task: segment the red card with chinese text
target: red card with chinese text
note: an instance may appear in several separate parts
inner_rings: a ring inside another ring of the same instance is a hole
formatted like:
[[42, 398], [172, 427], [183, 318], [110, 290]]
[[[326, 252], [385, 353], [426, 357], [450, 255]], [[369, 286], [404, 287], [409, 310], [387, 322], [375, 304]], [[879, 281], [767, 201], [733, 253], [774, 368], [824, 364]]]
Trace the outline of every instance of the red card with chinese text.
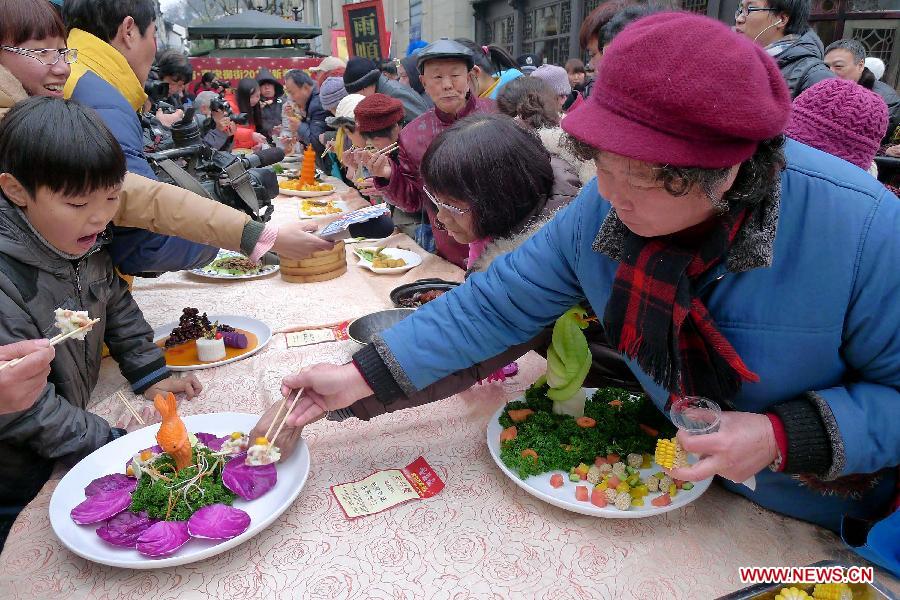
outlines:
[[440, 492], [445, 484], [423, 457], [419, 457], [413, 463], [402, 469], [394, 469], [379, 471], [359, 481], [332, 486], [331, 489], [347, 518], [352, 519], [378, 513], [403, 503], [413, 500], [429, 498]]

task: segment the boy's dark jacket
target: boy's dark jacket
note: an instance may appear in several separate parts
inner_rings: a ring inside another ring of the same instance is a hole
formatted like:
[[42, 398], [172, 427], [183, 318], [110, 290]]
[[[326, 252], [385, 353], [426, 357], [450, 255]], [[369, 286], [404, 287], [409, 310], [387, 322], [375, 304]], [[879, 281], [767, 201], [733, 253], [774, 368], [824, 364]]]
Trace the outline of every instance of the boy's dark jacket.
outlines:
[[43, 241], [27, 222], [22, 212], [0, 193], [0, 345], [25, 339], [50, 338], [56, 335], [54, 311], [60, 307], [76, 310], [87, 310], [91, 318], [101, 318], [83, 341], [71, 339], [58, 345], [46, 388], [30, 410], [0, 416], [0, 516], [14, 514], [34, 497], [48, 478], [55, 460], [73, 463], [109, 441], [110, 425], [102, 418], [87, 411], [90, 395], [98, 379], [103, 342], [137, 393], [169, 376], [162, 353], [152, 341], [152, 331], [122, 280], [114, 272], [109, 254], [103, 247], [108, 241], [105, 234], [90, 252], [80, 259], [70, 260]]

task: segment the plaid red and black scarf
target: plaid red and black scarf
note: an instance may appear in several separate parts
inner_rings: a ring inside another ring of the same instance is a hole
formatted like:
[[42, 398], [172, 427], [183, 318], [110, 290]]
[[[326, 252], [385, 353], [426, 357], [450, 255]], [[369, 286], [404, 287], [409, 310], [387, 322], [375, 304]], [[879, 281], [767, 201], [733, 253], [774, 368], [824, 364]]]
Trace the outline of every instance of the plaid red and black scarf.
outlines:
[[744, 220], [746, 211], [726, 214], [714, 223], [701, 244], [693, 248], [684, 247], [667, 238], [644, 238], [627, 231], [610, 299], [604, 312], [604, 323], [609, 340], [620, 352], [636, 361], [645, 372], [671, 393], [706, 397], [718, 400], [731, 398], [739, 391], [743, 381], [758, 381], [758, 376], [745, 365], [733, 347], [721, 333], [694, 289], [695, 280], [724, 259]]

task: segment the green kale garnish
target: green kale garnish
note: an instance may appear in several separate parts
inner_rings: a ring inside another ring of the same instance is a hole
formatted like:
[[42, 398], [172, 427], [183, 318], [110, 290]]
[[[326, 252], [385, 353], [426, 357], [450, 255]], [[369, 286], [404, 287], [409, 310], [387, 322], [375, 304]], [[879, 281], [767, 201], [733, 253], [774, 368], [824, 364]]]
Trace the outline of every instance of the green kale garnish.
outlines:
[[[145, 512], [152, 518], [173, 521], [186, 521], [195, 511], [204, 506], [219, 503], [231, 505], [237, 496], [222, 484], [222, 470], [224, 466], [224, 458], [215, 456], [207, 447], [195, 447], [193, 451], [194, 466], [188, 467], [176, 473], [174, 459], [165, 453], [152, 462], [152, 468], [163, 476], [158, 478], [144, 472], [132, 497], [131, 512]], [[204, 466], [204, 476], [197, 478], [199, 471], [197, 463]]]
[[[521, 478], [556, 470], [568, 471], [580, 463], [593, 464], [595, 457], [615, 453], [623, 457], [629, 453], [653, 454], [657, 438], [649, 435], [639, 426], [643, 424], [659, 431], [661, 437], [673, 437], [676, 430], [645, 394], [636, 395], [620, 388], [604, 388], [596, 392], [585, 404], [585, 415], [596, 420], [596, 427], [580, 428], [573, 417], [552, 413], [553, 401], [547, 397], [548, 386], [543, 383], [526, 389], [524, 401], [511, 402], [500, 416], [499, 423], [504, 428], [517, 425], [516, 439], [501, 443], [501, 458], [506, 466], [517, 472]], [[514, 423], [509, 416], [509, 410], [528, 408], [534, 411], [523, 423]], [[538, 455], [536, 462], [532, 456], [521, 456], [525, 449], [533, 449]]]

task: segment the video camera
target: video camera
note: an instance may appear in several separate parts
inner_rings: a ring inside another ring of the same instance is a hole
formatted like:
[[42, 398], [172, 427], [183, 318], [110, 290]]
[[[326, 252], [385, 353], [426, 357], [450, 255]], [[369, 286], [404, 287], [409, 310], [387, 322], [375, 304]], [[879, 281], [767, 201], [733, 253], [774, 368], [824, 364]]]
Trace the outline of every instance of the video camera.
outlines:
[[210, 103], [210, 112], [222, 112], [234, 123], [240, 125], [246, 125], [249, 121], [249, 117], [247, 113], [234, 113], [229, 102], [223, 98], [220, 93], [220, 97], [213, 99]]
[[194, 107], [186, 110], [183, 118], [172, 126], [171, 130], [174, 147], [145, 155], [160, 180], [189, 190], [247, 213], [256, 221], [269, 222], [273, 210], [272, 199], [279, 194], [277, 178], [273, 170], [262, 168], [284, 160], [284, 152], [278, 149], [267, 149], [243, 158], [202, 144], [200, 128], [194, 118]]

